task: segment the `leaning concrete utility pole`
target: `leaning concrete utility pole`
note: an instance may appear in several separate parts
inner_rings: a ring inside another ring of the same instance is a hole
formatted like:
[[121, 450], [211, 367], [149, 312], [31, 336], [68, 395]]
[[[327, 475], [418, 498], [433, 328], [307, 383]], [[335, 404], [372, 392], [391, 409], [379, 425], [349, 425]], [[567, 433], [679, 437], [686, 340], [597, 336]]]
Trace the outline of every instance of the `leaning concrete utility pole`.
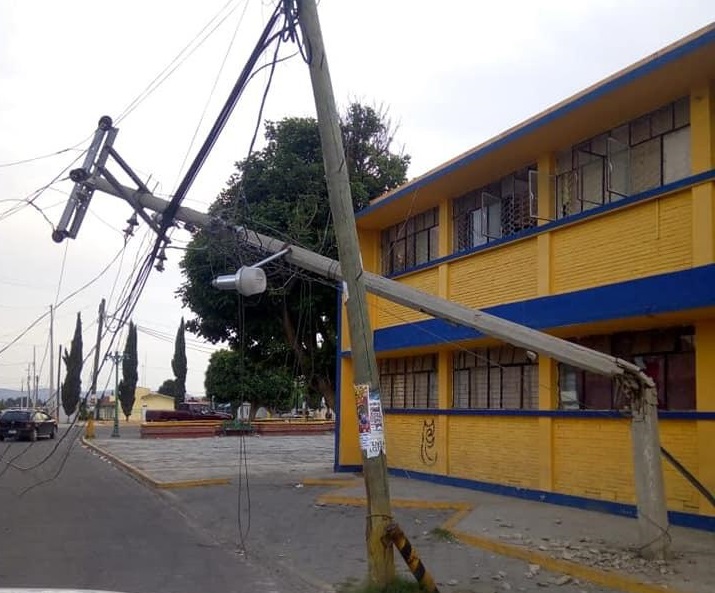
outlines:
[[[632, 415], [631, 430], [641, 552], [643, 556], [657, 559], [664, 558], [669, 552], [668, 520], [661, 461], [656, 452], [660, 449], [655, 388], [654, 381], [633, 363], [605, 354], [476, 309], [472, 309], [370, 272], [365, 271], [363, 277], [367, 291], [387, 300], [459, 325], [551, 358], [571, 366], [616, 379], [629, 398]], [[238, 241], [258, 250], [276, 254], [282, 252], [287, 263], [335, 281], [343, 281], [341, 264], [335, 260], [244, 227], [230, 225], [219, 219], [186, 207], [180, 207], [175, 216], [176, 220], [199, 228], [233, 230]], [[169, 202], [155, 196], [143, 188], [135, 189], [98, 176], [94, 176], [82, 182], [90, 192], [99, 191], [122, 198], [145, 215], [144, 208], [160, 214], [167, 209]], [[56, 237], [63, 240], [61, 227]]]
[[370, 581], [383, 588], [396, 578], [393, 550], [387, 531], [392, 520], [387, 469], [382, 422], [371, 422], [371, 418], [382, 416], [378, 371], [368, 310], [366, 289], [342, 135], [315, 0], [298, 0], [299, 23], [306, 43], [310, 74], [316, 107], [329, 198], [344, 286], [344, 294], [352, 352], [353, 374], [358, 411], [358, 418], [367, 504], [367, 526], [366, 531], [368, 564]]

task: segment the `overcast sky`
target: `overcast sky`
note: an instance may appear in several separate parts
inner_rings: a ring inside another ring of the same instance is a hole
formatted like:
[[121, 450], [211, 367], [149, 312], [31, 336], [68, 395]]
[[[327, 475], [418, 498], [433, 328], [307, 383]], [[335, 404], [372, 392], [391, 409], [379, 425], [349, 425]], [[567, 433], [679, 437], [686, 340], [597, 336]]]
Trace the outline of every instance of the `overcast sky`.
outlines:
[[[399, 127], [397, 140], [413, 158], [409, 176], [414, 177], [714, 20], [715, 4], [712, 0], [569, 0], [477, 2], [468, 0], [321, 0], [319, 9], [337, 100], [343, 106], [351, 99], [386, 105]], [[116, 118], [217, 14], [228, 18], [151, 94], [122, 120], [115, 147], [135, 170], [158, 185], [156, 193], [169, 194], [176, 188], [186, 155], [193, 156], [224, 101], [277, 0], [206, 0], [194, 2], [131, 0], [115, 3], [91, 0], [0, 0], [0, 215], [36, 190], [50, 182], [81, 153], [75, 150], [16, 166], [5, 165], [77, 146], [92, 133], [104, 113]], [[115, 198], [96, 193], [77, 240], [53, 244], [50, 224], [35, 210], [29, 207], [0, 221], [0, 351], [43, 312], [100, 273], [121, 250], [129, 207]], [[173, 294], [182, 281], [178, 265], [182, 252], [171, 250], [165, 272], [152, 274], [133, 319], [154, 336], [139, 332], [140, 383], [154, 389], [171, 376], [173, 338], [181, 316], [191, 317]], [[258, 74], [243, 97], [184, 204], [204, 211], [225, 184], [235, 162], [246, 156], [266, 78]], [[100, 279], [58, 308], [55, 327], [56, 344], [69, 345], [77, 312], [83, 313], [85, 353], [95, 341], [97, 305], [103, 296], [113, 311], [147, 229], [141, 227], [124, 252]], [[297, 57], [278, 66], [263, 119], [315, 115], [307, 66]], [[0, 357], [0, 387], [17, 389], [36, 348], [41, 385], [49, 384], [48, 321], [44, 320]], [[202, 394], [204, 373], [212, 347], [188, 336], [188, 392]], [[57, 222], [72, 184], [64, 180], [43, 193], [37, 202], [52, 223]], [[107, 365], [99, 385], [111, 384]], [[189, 237], [176, 233], [174, 245], [181, 245]], [[197, 128], [199, 141], [190, 147]]]

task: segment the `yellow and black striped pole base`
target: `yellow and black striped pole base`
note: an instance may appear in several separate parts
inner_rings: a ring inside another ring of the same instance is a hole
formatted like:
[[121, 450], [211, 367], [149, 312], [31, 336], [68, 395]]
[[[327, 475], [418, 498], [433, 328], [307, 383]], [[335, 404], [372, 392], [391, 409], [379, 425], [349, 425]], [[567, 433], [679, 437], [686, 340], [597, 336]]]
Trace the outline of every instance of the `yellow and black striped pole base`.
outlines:
[[409, 569], [416, 579], [422, 589], [429, 593], [440, 593], [431, 575], [427, 570], [402, 530], [396, 523], [391, 523], [387, 528], [387, 534], [398, 550], [405, 561]]

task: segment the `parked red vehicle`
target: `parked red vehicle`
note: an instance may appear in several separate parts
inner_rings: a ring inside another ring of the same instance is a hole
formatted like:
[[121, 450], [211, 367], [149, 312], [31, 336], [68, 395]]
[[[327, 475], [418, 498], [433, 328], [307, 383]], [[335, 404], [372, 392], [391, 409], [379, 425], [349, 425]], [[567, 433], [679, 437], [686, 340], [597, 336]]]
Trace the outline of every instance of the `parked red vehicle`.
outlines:
[[173, 410], [146, 410], [145, 422], [178, 421], [203, 420], [232, 420], [231, 414], [216, 411], [212, 409], [207, 404], [186, 402], [177, 404], [177, 409]]

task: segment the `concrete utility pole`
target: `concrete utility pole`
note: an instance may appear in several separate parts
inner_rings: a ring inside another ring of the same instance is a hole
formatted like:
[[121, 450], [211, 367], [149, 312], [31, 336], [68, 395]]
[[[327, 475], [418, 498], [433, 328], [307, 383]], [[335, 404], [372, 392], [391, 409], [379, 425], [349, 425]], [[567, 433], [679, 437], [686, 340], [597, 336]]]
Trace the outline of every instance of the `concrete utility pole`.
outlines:
[[[369, 272], [364, 272], [363, 277], [367, 291], [388, 300], [480, 332], [575, 367], [618, 379], [632, 396], [633, 421], [631, 425], [635, 479], [637, 484], [649, 486], [636, 488], [640, 539], [644, 557], [662, 558], [669, 553], [668, 522], [660, 457], [650, 453], [659, 450], [656, 406], [637, 403], [644, 400], [648, 389], [654, 390], [654, 382], [634, 364], [475, 309], [464, 306]], [[235, 231], [237, 239], [251, 246], [273, 254], [289, 249], [283, 257], [287, 263], [336, 281], [343, 281], [340, 262], [243, 227], [230, 227], [218, 219], [186, 207], [180, 207], [176, 215], [176, 220], [205, 228], [221, 228]], [[128, 195], [136, 206], [160, 213], [167, 208], [168, 202], [147, 192], [120, 185], [115, 186], [99, 176], [91, 180], [94, 189], [126, 199]], [[648, 448], [640, 445], [645, 439], [649, 444]]]
[[[667, 515], [660, 457], [654, 382], [636, 365], [480, 311], [420, 291], [395, 281], [363, 271], [356, 246], [356, 233], [352, 206], [347, 207], [344, 164], [339, 146], [340, 134], [333, 102], [332, 109], [318, 100], [322, 142], [328, 146], [325, 154], [327, 177], [341, 258], [346, 257], [344, 275], [340, 263], [323, 256], [258, 233], [244, 227], [235, 227], [218, 219], [181, 206], [173, 215], [175, 220], [198, 226], [234, 231], [239, 240], [262, 251], [275, 254], [281, 252], [287, 262], [330, 279], [345, 281], [349, 323], [355, 367], [356, 393], [377, 386], [378, 380], [372, 345], [372, 333], [366, 316], [361, 317], [360, 308], [365, 299], [365, 290], [383, 298], [478, 331], [513, 345], [525, 348], [569, 365], [617, 379], [629, 397], [634, 420], [631, 424], [638, 512], [643, 556], [663, 559], [668, 553], [669, 542]], [[155, 220], [144, 209], [161, 214], [168, 208], [168, 202], [155, 197], [112, 147], [117, 131], [108, 117], [102, 117], [82, 169], [74, 169], [69, 176], [76, 183], [60, 222], [52, 236], [56, 242], [76, 237], [93, 193], [97, 190], [125, 199], [151, 228], [160, 232]], [[315, 85], [330, 85], [316, 14], [314, 0], [300, 3], [302, 28], [312, 56], [311, 73]], [[105, 164], [110, 154], [135, 184], [135, 188], [124, 186], [107, 170]], [[381, 432], [378, 439], [361, 440], [361, 445], [384, 462]], [[377, 507], [373, 506], [370, 521], [369, 553], [377, 552], [376, 531], [384, 526], [381, 522], [373, 523]], [[375, 581], [380, 582], [390, 571], [389, 550], [378, 563]], [[380, 497], [390, 505], [386, 482], [384, 492], [367, 491], [369, 501]], [[374, 402], [379, 407], [379, 394], [373, 393], [375, 400], [366, 397], [368, 411]], [[315, 88], [316, 100], [327, 90]]]
[[46, 407], [49, 411], [49, 404], [52, 400], [54, 396], [54, 358], [53, 354], [54, 350], [54, 331], [53, 327], [54, 321], [54, 309], [53, 305], [50, 305], [50, 323], [49, 346], [49, 360], [50, 368], [49, 373], [50, 377], [49, 382], [49, 394]]
[[363, 271], [342, 135], [315, 0], [298, 0], [298, 12], [300, 24], [308, 50], [310, 73], [314, 95], [331, 211], [344, 283], [344, 293], [351, 343], [354, 381], [358, 403], [365, 415], [361, 424], [361, 446], [367, 502], [367, 549], [370, 580], [382, 588], [395, 579], [394, 553], [387, 531], [392, 519], [383, 430], [375, 428], [370, 416], [382, 416], [378, 371], [367, 304], [367, 293], [363, 276]]
[[37, 347], [33, 346], [33, 353], [32, 372], [34, 379], [32, 394], [31, 402], [33, 408], [37, 406], [38, 388], [38, 380], [36, 364], [36, 348]]
[[61, 344], [58, 348], [58, 356], [57, 379], [57, 386], [56, 409], [56, 418], [59, 424], [60, 420], [61, 400], [61, 378], [62, 356], [62, 347]]
[[119, 366], [119, 362], [123, 360], [123, 355], [117, 351], [113, 354], [107, 354], [107, 358], [111, 360], [115, 366], [115, 409], [113, 427], [113, 431], [110, 437], [118, 438], [120, 437], [119, 428], [119, 415], [120, 411], [119, 400], [119, 375], [118, 370]]
[[[92, 380], [90, 391], [91, 395], [95, 397], [95, 401], [96, 402], [97, 384], [99, 369], [101, 343], [102, 333], [104, 326], [105, 307], [106, 303], [103, 297], [99, 305], [98, 316], [98, 327], [95, 347]], [[94, 412], [97, 420], [99, 418], [99, 407], [95, 402], [95, 409]]]
[[27, 393], [25, 401], [25, 405], [23, 407], [29, 408], [31, 404], [32, 385], [31, 374], [31, 366], [28, 362], [27, 375]]

